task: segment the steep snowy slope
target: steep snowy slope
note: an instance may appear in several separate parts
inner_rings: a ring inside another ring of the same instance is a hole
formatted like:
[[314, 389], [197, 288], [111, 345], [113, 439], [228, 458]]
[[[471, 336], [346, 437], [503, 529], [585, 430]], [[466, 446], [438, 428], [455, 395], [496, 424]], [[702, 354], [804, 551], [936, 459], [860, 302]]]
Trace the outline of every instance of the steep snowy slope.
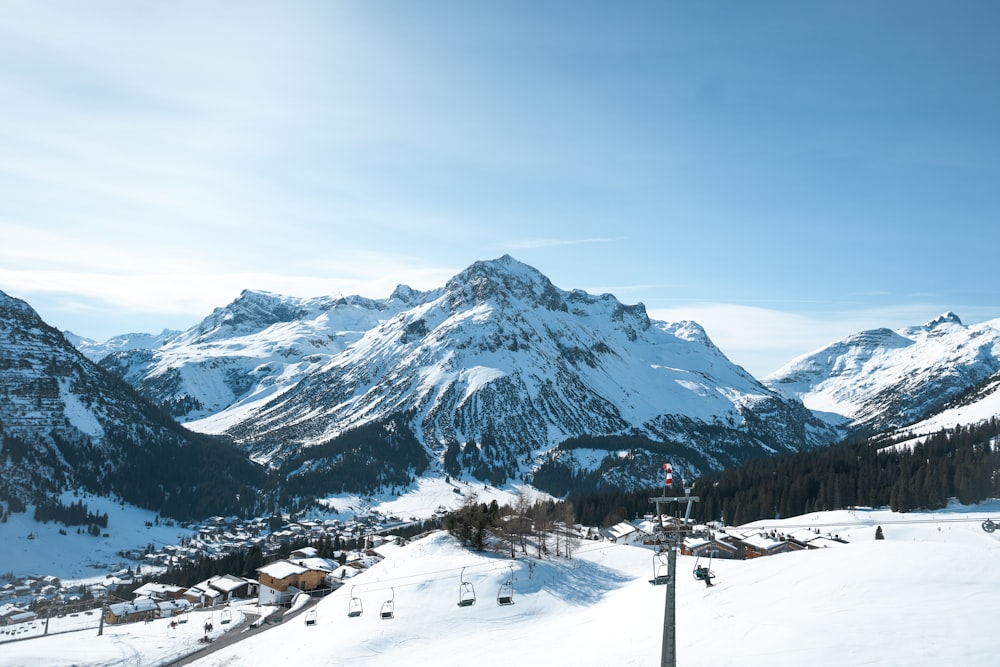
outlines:
[[230, 446], [188, 431], [140, 396], [130, 386], [85, 358], [62, 334], [45, 323], [26, 303], [0, 292], [0, 503], [11, 511], [23, 511], [26, 503], [45, 504], [64, 490], [84, 489], [103, 496], [114, 496], [176, 517], [237, 510], [239, 503], [234, 500], [241, 490], [248, 501], [255, 499], [246, 486], [260, 482], [263, 474]]
[[834, 422], [847, 423], [854, 429], [876, 432], [913, 423], [938, 410], [947, 403], [978, 385], [1000, 369], [1000, 319], [966, 327], [955, 314], [949, 312], [924, 325], [892, 331], [887, 329], [872, 330], [853, 335], [815, 352], [798, 358], [764, 379], [765, 384], [788, 395], [800, 398], [807, 407]]
[[576, 436], [636, 436], [676, 445], [680, 467], [693, 471], [719, 467], [756, 455], [831, 442], [837, 434], [813, 418], [798, 401], [785, 399], [730, 362], [695, 322], [665, 323], [650, 321], [642, 305], [625, 306], [612, 296], [560, 290], [536, 270], [507, 257], [473, 264], [419, 304], [378, 325], [286, 392], [225, 431], [261, 459], [275, 463], [292, 459], [305, 447], [328, 443], [351, 429], [404, 416], [404, 422], [426, 449], [432, 464], [455, 465], [499, 484], [548, 460], [571, 470], [592, 468], [610, 457], [619, 459], [632, 483], [653, 481], [659, 464], [653, 451], [617, 451], [606, 443], [552, 451], [555, 444]]
[[[122, 349], [103, 358], [100, 364], [124, 378], [146, 397], [164, 407], [182, 421], [205, 419], [228, 409], [228, 418], [244, 414], [255, 405], [280, 393], [336, 355], [378, 323], [406, 307], [423, 295], [401, 285], [389, 299], [378, 301], [359, 297], [299, 299], [256, 291], [245, 291], [232, 303], [215, 311], [192, 329], [172, 335], [159, 347]], [[218, 431], [222, 427], [203, 424], [201, 430]]]

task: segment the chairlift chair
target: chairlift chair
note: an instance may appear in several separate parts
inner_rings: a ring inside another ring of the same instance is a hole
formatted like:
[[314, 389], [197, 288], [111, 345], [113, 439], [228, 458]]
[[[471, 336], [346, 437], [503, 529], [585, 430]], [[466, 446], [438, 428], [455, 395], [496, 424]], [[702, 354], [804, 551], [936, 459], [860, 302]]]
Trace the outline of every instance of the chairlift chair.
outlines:
[[394, 618], [394, 589], [391, 589], [392, 593], [391, 598], [383, 603], [380, 614], [380, 618], [383, 620], [388, 620]]
[[471, 582], [466, 581], [464, 578], [464, 567], [460, 579], [460, 590], [458, 604], [459, 607], [465, 607], [474, 606], [476, 599], [474, 588]]
[[354, 588], [352, 585], [351, 592], [351, 596], [349, 602], [348, 617], [353, 618], [360, 617], [363, 611], [363, 607], [361, 599], [357, 597], [355, 597], [353, 593]]
[[305, 626], [312, 626], [316, 624], [317, 620], [317, 609], [310, 609], [307, 613], [305, 619]]
[[653, 578], [648, 581], [653, 585], [666, 585], [670, 580], [668, 562], [665, 558], [665, 552], [657, 552], [653, 558]]
[[697, 556], [692, 573], [695, 580], [704, 581], [710, 586], [712, 585], [711, 580], [715, 578], [715, 574], [711, 569], [711, 567], [714, 551], [709, 553], [708, 565], [700, 565], [700, 554]]
[[513, 571], [513, 567], [511, 564], [510, 568], [511, 572], [507, 580], [502, 584], [498, 593], [497, 600], [498, 605], [503, 606], [512, 605], [514, 604], [513, 593], [514, 592], [513, 585], [514, 580]]
[[220, 617], [220, 624], [226, 625], [230, 623], [232, 619], [231, 611], [227, 608], [222, 610]]

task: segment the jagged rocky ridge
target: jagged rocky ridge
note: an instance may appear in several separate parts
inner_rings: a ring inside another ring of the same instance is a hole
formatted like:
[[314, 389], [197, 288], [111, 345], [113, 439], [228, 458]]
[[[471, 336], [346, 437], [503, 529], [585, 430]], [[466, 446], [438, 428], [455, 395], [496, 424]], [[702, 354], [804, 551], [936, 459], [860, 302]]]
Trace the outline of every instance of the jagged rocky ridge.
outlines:
[[[689, 474], [725, 467], [748, 458], [830, 443], [840, 434], [814, 417], [798, 402], [771, 391], [725, 357], [695, 322], [666, 323], [651, 321], [642, 305], [625, 306], [612, 296], [560, 290], [538, 271], [507, 256], [474, 264], [436, 291], [421, 293], [401, 287], [386, 301], [351, 299], [301, 301], [250, 292], [158, 350], [145, 353], [142, 364], [122, 364], [129, 356], [117, 355], [101, 363], [117, 369], [147, 395], [173, 407], [198, 402], [188, 417], [203, 415], [208, 407], [219, 411], [189, 424], [193, 428], [229, 435], [257, 460], [292, 475], [313, 475], [317, 492], [325, 476], [335, 486], [326, 491], [353, 490], [338, 467], [362, 459], [350, 441], [363, 429], [377, 428], [391, 434], [406, 430], [422, 448], [419, 457], [407, 444], [408, 475], [397, 469], [384, 484], [403, 484], [418, 474], [465, 474], [496, 483], [537, 477], [552, 487], [633, 487], [655, 482], [664, 454]], [[231, 393], [210, 406], [191, 389], [223, 384]], [[396, 469], [388, 450], [368, 449], [369, 464]]]
[[58, 331], [45, 323], [29, 305], [0, 291], [0, 501], [8, 511], [20, 511], [27, 504], [52, 503], [64, 491], [81, 490], [114, 497], [179, 518], [201, 516], [203, 511], [240, 510], [237, 493], [249, 502], [258, 497], [255, 489], [263, 486], [264, 474], [229, 444], [186, 430], [134, 391], [132, 387], [87, 359]]

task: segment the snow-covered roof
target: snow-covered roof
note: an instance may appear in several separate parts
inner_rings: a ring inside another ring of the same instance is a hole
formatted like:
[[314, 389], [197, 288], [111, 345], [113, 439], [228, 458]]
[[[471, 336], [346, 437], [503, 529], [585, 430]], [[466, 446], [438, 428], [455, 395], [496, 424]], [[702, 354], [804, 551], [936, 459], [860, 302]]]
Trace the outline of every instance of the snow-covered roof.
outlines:
[[139, 597], [131, 602], [126, 602], [109, 605], [109, 609], [114, 616], [125, 616], [137, 613], [141, 613], [158, 609], [156, 601], [148, 597]]
[[623, 521], [606, 529], [606, 533], [613, 539], [620, 539], [637, 531], [638, 529], [630, 523], [626, 521]]
[[683, 541], [684, 546], [689, 549], [695, 549], [699, 547], [708, 543], [712, 542], [713, 540], [703, 537], [686, 537]]
[[137, 597], [146, 596], [152, 597], [156, 595], [164, 596], [173, 593], [179, 593], [185, 590], [183, 587], [162, 583], [152, 582], [147, 582], [135, 590], [134, 593]]
[[180, 599], [178, 600], [171, 600], [159, 601], [157, 604], [158, 609], [162, 612], [171, 611], [175, 611], [181, 609], [191, 608], [194, 605], [188, 600]]
[[209, 580], [208, 583], [211, 587], [224, 592], [231, 592], [248, 584], [247, 580], [230, 574], [226, 574]]
[[332, 572], [339, 567], [339, 563], [334, 560], [315, 557], [310, 558], [296, 558], [291, 560], [295, 563], [310, 570], [315, 570], [327, 572]]
[[774, 539], [764, 534], [755, 534], [742, 539], [744, 543], [763, 550], [769, 550], [786, 543], [783, 541]]
[[302, 566], [287, 560], [280, 560], [268, 564], [258, 569], [257, 572], [264, 574], [276, 579], [283, 579], [292, 576], [305, 573], [308, 569]]

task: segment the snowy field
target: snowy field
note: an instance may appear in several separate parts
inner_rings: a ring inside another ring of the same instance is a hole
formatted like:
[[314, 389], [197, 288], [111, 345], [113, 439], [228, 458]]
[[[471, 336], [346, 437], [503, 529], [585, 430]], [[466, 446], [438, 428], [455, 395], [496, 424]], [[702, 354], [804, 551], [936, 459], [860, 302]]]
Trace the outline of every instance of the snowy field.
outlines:
[[[230, 611], [231, 622], [222, 624], [221, 611], [197, 611], [184, 615], [185, 622], [173, 624], [170, 619], [158, 619], [148, 623], [142, 622], [119, 625], [104, 625], [102, 629], [93, 619], [80, 620], [81, 631], [56, 634], [7, 643], [0, 643], [0, 665], [49, 667], [64, 666], [120, 666], [151, 667], [168, 664], [206, 647], [202, 640], [206, 635], [215, 640], [230, 630], [238, 632], [245, 627], [243, 614], [237, 610]], [[63, 630], [56, 627], [56, 618], [49, 630], [55, 632]], [[205, 623], [211, 622], [211, 631], [206, 632]], [[35, 622], [40, 626], [45, 622]]]
[[[106, 498], [85, 495], [82, 499], [92, 513], [109, 515], [108, 537], [97, 537], [84, 533], [78, 534], [75, 527], [67, 528], [55, 521], [44, 524], [33, 521], [31, 512], [9, 514], [8, 522], [0, 523], [0, 573], [13, 572], [19, 576], [30, 575], [35, 576], [54, 575], [66, 582], [75, 581], [98, 582], [107, 574], [126, 567], [135, 567], [135, 562], [121, 557], [117, 553], [124, 549], [141, 549], [150, 543], [159, 548], [165, 545], [179, 544], [183, 538], [193, 536], [195, 532], [176, 526], [158, 525], [146, 526], [146, 522], [155, 523], [157, 514], [128, 505], [117, 504]], [[78, 499], [71, 494], [64, 494], [62, 500], [68, 504]], [[60, 529], [66, 530], [66, 535], [59, 534]]]
[[[694, 558], [678, 558], [677, 653], [679, 666], [739, 665], [743, 667], [875, 665], [994, 666], [1000, 655], [1000, 636], [994, 630], [1000, 579], [1000, 533], [986, 534], [979, 521], [1000, 516], [1000, 503], [995, 503], [934, 513], [898, 515], [887, 511], [848, 511], [820, 513], [765, 524], [785, 531], [805, 525], [849, 539], [851, 544], [746, 561], [715, 561], [716, 587], [707, 588], [691, 576]], [[591, 542], [581, 543], [571, 560], [522, 558], [514, 560], [462, 550], [441, 532], [391, 552], [385, 560], [315, 606], [315, 625], [304, 623], [310, 612], [196, 660], [199, 667], [299, 665], [461, 665], [562, 664], [586, 666], [659, 665], [665, 588], [649, 585], [653, 563], [650, 549]], [[157, 664], [197, 638], [172, 635], [165, 621], [112, 628], [99, 638], [92, 631], [0, 645], [0, 665], [90, 666]], [[461, 609], [458, 605], [462, 572], [477, 594], [475, 605]], [[513, 605], [498, 606], [497, 596], [512, 571], [514, 575]], [[362, 602], [362, 616], [347, 618], [351, 594]], [[381, 620], [380, 613], [391, 599], [393, 619]], [[874, 540], [875, 526], [882, 525], [886, 540]]]

